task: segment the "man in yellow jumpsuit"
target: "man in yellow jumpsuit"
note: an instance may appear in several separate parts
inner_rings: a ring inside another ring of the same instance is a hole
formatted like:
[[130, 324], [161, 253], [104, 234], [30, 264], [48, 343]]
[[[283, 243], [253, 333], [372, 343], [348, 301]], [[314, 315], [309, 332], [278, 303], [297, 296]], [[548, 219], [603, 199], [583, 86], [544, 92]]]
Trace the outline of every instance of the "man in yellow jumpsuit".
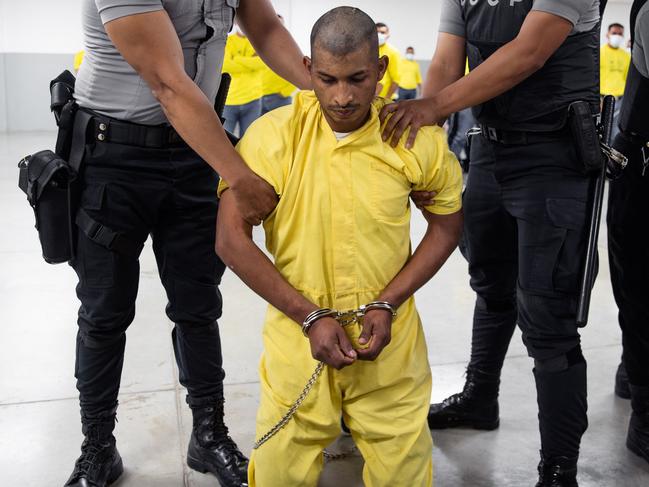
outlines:
[[234, 134], [237, 126], [239, 127], [238, 136], [243, 136], [247, 129], [261, 114], [262, 107], [261, 102], [262, 94], [261, 73], [265, 65], [254, 49], [249, 40], [241, 30], [239, 26], [234, 24], [234, 33], [228, 36], [225, 48], [224, 59], [222, 71], [230, 74], [232, 79], [223, 114], [225, 119], [224, 128]]
[[399, 85], [400, 75], [400, 69], [401, 57], [398, 50], [387, 42], [390, 36], [390, 31], [388, 26], [384, 23], [378, 22], [376, 26], [379, 48], [379, 56], [386, 56], [389, 60], [387, 68], [377, 87], [376, 95], [389, 99], [396, 97], [396, 93]]
[[[279, 421], [304, 387], [319, 360], [327, 365], [304, 401], [288, 424], [251, 454], [248, 485], [266, 487], [316, 486], [322, 466], [322, 450], [339, 435], [341, 413], [365, 461], [363, 479], [366, 486], [429, 486], [432, 482], [432, 443], [426, 420], [432, 384], [424, 335], [412, 294], [438, 271], [457, 244], [462, 223], [460, 194], [462, 183], [460, 165], [448, 149], [442, 129], [427, 127], [411, 151], [400, 144], [394, 149], [381, 140], [378, 112], [386, 100], [375, 98], [375, 87], [386, 68], [386, 58], [379, 58], [373, 19], [354, 7], [338, 7], [317, 20], [311, 35], [312, 59], [305, 58], [315, 92], [300, 92], [292, 105], [272, 111], [254, 123], [236, 148], [255, 172], [273, 186], [279, 198], [276, 208], [264, 221], [267, 248], [275, 259], [272, 263], [252, 240], [251, 228], [240, 215], [226, 183], [222, 181], [218, 226], [217, 251], [222, 259], [249, 286], [270, 303], [263, 332], [264, 351], [260, 366], [261, 395], [256, 431], [260, 437]], [[409, 193], [414, 190], [436, 191], [435, 203], [423, 212], [429, 226], [423, 239], [411, 256]], [[397, 310], [396, 319], [386, 307], [368, 310], [361, 322], [344, 327], [330, 315], [309, 323], [308, 316], [322, 308], [349, 310], [381, 300]]]
[[608, 42], [600, 48], [600, 94], [603, 96], [608, 95], [612, 95], [616, 97], [616, 107], [614, 115], [613, 131], [611, 141], [616, 136], [619, 131], [617, 122], [626, 83], [627, 74], [630, 66], [631, 56], [625, 49], [624, 27], [618, 23], [614, 23], [609, 25], [606, 37]]
[[401, 62], [400, 71], [399, 94], [399, 100], [416, 99], [418, 91], [421, 87], [422, 79], [419, 64], [414, 58], [414, 48], [410, 45], [406, 50], [405, 58]]

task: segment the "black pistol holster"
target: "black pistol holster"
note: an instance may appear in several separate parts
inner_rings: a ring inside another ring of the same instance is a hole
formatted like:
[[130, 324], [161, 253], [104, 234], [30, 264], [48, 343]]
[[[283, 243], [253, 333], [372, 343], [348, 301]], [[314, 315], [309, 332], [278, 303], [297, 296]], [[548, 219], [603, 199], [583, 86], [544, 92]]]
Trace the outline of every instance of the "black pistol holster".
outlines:
[[78, 192], [76, 183], [83, 154], [76, 154], [74, 158], [79, 160], [71, 161], [74, 127], [78, 107], [74, 98], [75, 78], [67, 69], [50, 83], [51, 102], [50, 106], [59, 129], [56, 143], [55, 152], [44, 150], [25, 157], [19, 163], [19, 187], [25, 194], [35, 213], [35, 220], [44, 258], [47, 263], [59, 263], [66, 262], [73, 258], [75, 253], [74, 243], [76, 227], [73, 222], [77, 206]]
[[35, 225], [38, 232], [45, 261], [52, 264], [66, 262], [74, 256], [74, 227], [72, 221], [72, 207], [73, 199], [72, 184], [76, 177], [69, 167], [68, 163], [50, 150], [43, 150], [32, 155], [26, 156], [19, 164], [19, 187], [26, 193], [27, 198], [35, 213]]

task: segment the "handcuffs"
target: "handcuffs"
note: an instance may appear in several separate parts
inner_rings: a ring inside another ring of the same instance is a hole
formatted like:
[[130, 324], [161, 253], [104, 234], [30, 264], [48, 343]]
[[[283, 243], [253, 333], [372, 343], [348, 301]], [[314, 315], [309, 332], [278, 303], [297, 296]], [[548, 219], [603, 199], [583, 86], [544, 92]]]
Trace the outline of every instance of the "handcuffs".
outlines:
[[304, 336], [308, 337], [308, 333], [311, 327], [319, 320], [326, 317], [331, 317], [340, 323], [341, 326], [346, 326], [355, 322], [359, 322], [368, 311], [379, 309], [385, 310], [390, 312], [393, 318], [397, 316], [397, 310], [393, 305], [386, 301], [373, 301], [365, 305], [361, 305], [358, 309], [344, 311], [340, 311], [329, 308], [320, 308], [308, 314], [301, 326]]

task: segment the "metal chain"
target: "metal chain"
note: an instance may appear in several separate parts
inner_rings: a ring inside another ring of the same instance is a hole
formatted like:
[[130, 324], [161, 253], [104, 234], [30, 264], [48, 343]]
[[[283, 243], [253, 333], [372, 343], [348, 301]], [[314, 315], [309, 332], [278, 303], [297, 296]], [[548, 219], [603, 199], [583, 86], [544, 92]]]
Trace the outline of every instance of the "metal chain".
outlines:
[[[305, 399], [320, 375], [325, 365], [324, 362], [319, 362], [316, 367], [301, 393], [283, 417], [266, 433], [259, 438], [253, 445], [253, 449], [257, 449], [271, 438], [289, 422]], [[354, 323], [360, 323], [365, 313], [374, 302], [357, 309], [342, 312], [336, 311], [334, 318], [344, 327]], [[344, 458], [351, 452], [340, 454], [331, 454], [324, 450], [323, 453], [325, 458], [332, 459]], [[396, 316], [396, 311], [391, 307], [393, 316]]]
[[324, 362], [319, 362], [310, 378], [299, 396], [287, 412], [280, 420], [277, 424], [273, 426], [270, 430], [258, 439], [254, 444], [253, 449], [257, 449], [271, 438], [288, 423], [307, 396], [324, 368]]
[[337, 453], [333, 453], [324, 448], [323, 453], [322, 451], [323, 456], [326, 461], [334, 461], [344, 459], [353, 456], [358, 452], [358, 448], [354, 445], [348, 450], [343, 452]]

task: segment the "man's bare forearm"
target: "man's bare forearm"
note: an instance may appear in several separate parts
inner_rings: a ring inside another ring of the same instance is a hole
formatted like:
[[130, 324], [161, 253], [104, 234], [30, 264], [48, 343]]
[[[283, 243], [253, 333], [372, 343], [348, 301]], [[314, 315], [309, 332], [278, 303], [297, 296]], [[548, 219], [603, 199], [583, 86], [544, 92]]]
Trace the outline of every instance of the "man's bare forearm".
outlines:
[[446, 261], [456, 247], [461, 234], [463, 218], [461, 211], [450, 215], [440, 216], [424, 211], [424, 215], [428, 223], [428, 228], [422, 240], [407, 263], [392, 281], [388, 284], [378, 299], [387, 301], [398, 307], [434, 276]]
[[308, 72], [302, 63], [303, 54], [294, 39], [278, 18], [269, 0], [242, 0], [237, 11], [237, 19], [256, 51], [265, 63], [276, 73], [296, 86], [301, 89], [311, 89], [311, 82]]
[[226, 191], [221, 198], [217, 226], [217, 235], [216, 250], [223, 262], [249, 287], [262, 298], [296, 322], [301, 324], [308, 314], [318, 308], [295, 289], [280, 273], [271, 261], [252, 240], [252, 228], [242, 220], [238, 214], [232, 196]]
[[527, 78], [542, 67], [550, 56], [560, 47], [572, 29], [572, 24], [567, 20], [552, 14], [533, 10], [527, 17], [517, 37], [497, 50], [485, 61], [467, 75], [440, 90], [430, 91], [431, 102], [435, 105], [440, 116], [444, 118], [453, 113], [485, 102], [509, 90]]
[[446, 64], [433, 60], [429, 66], [423, 86], [422, 97], [427, 98], [433, 97], [436, 94], [462, 77], [463, 73], [460, 71]]
[[241, 175], [249, 172], [249, 170], [228, 139], [213, 107], [203, 93], [189, 77], [184, 80], [171, 84], [167, 84], [163, 81], [153, 90], [156, 97], [159, 101], [169, 121], [187, 144], [226, 180], [233, 184]]
[[525, 49], [521, 49], [514, 43], [510, 43], [494, 53], [489, 59], [467, 75], [440, 89], [433, 91], [432, 100], [438, 111], [444, 118], [463, 109], [477, 105], [493, 98], [501, 94], [515, 86], [535, 72], [541, 67], [531, 59]]

